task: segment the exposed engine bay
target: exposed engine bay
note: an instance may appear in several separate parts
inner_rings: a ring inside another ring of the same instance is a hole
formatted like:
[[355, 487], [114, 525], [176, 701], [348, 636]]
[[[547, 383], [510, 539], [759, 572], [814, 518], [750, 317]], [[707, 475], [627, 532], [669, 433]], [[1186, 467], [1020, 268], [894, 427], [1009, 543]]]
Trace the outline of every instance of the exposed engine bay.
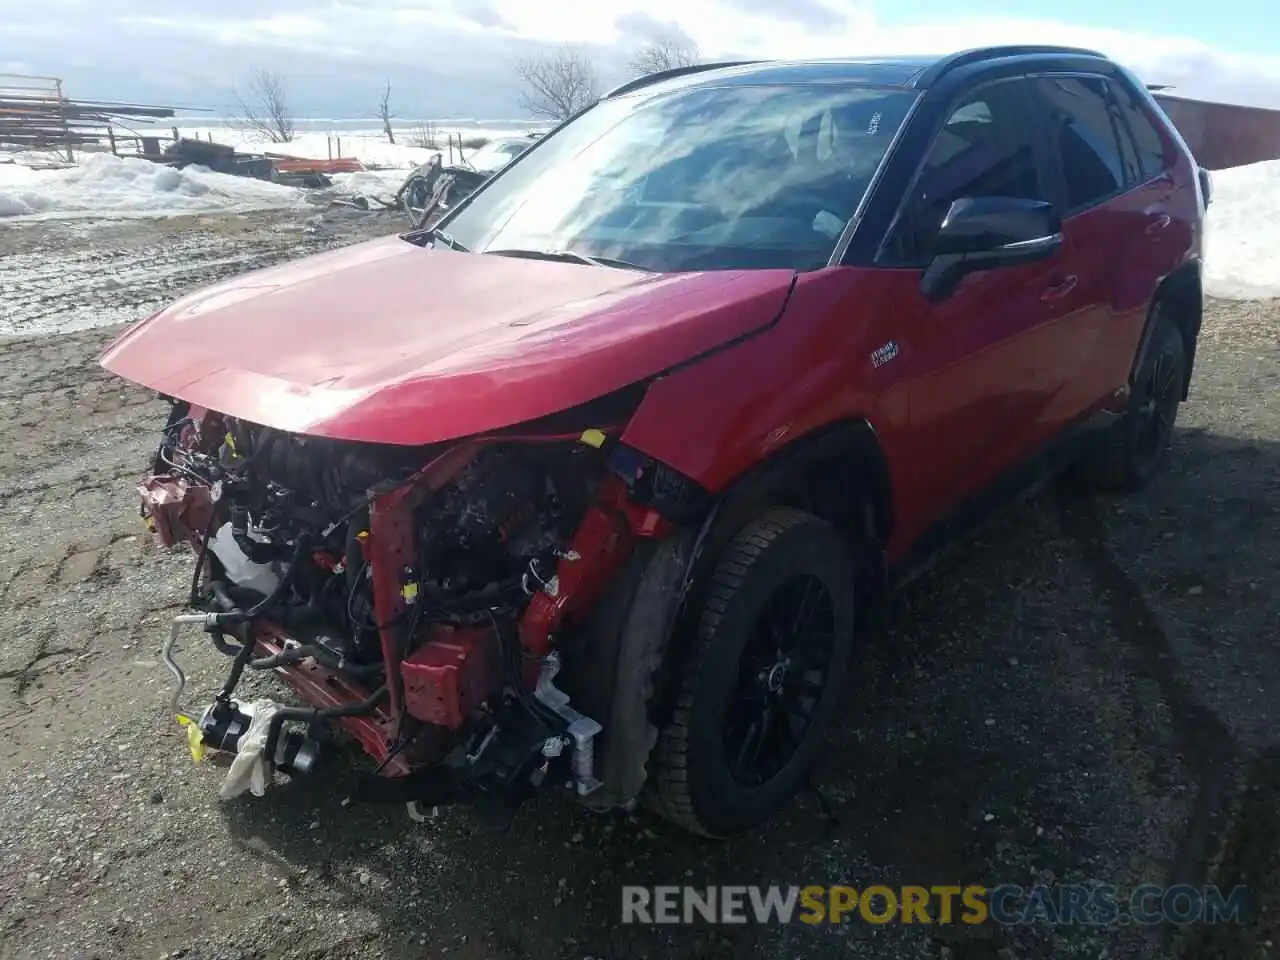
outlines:
[[[661, 535], [671, 522], [651, 504], [681, 492], [671, 478], [611, 439], [608, 428], [546, 435], [499, 435], [419, 448], [333, 440], [270, 429], [171, 400], [172, 409], [149, 476], [141, 485], [142, 514], [164, 544], [189, 542], [198, 553], [189, 602], [201, 613], [177, 617], [163, 656], [175, 678], [174, 710], [204, 746], [235, 752], [242, 739], [265, 735], [261, 753], [273, 768], [300, 775], [314, 769], [321, 751], [314, 727], [330, 721], [344, 727], [378, 764], [364, 797], [439, 805], [472, 793], [509, 812], [547, 777], [585, 798], [599, 789], [594, 750], [602, 719], [581, 714], [555, 682], [561, 665], [556, 633], [587, 615], [639, 538]], [[173, 657], [174, 642], [185, 625], [201, 626], [233, 665], [213, 704], [199, 715], [180, 713], [185, 677]], [[307, 705], [280, 707], [260, 728], [234, 693], [246, 670], [272, 670], [282, 675]]]

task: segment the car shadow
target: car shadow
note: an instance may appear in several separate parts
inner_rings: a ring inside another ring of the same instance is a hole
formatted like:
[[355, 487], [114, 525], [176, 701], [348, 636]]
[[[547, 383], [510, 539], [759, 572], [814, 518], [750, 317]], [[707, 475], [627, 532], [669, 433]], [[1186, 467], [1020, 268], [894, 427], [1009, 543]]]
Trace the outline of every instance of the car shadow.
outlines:
[[[291, 897], [312, 909], [360, 910], [377, 919], [386, 956], [580, 957], [814, 955], [883, 956], [892, 944], [958, 960], [1042, 955], [1104, 942], [1115, 956], [1163, 956], [1171, 943], [1168, 931], [956, 924], [623, 925], [620, 908], [623, 884], [935, 885], [1078, 882], [1137, 883], [1206, 882], [1220, 853], [1232, 870], [1280, 860], [1278, 804], [1254, 804], [1248, 825], [1230, 821], [1230, 800], [1250, 761], [1280, 739], [1280, 711], [1262, 704], [1247, 721], [1231, 717], [1223, 663], [1199, 639], [1208, 627], [1253, 669], [1280, 679], [1280, 660], [1258, 633], [1276, 620], [1276, 600], [1250, 584], [1280, 583], [1280, 444], [1179, 428], [1168, 471], [1137, 496], [1080, 494], [1067, 480], [996, 518], [894, 598], [881, 628], [861, 640], [842, 712], [830, 730], [813, 784], [763, 829], [724, 841], [697, 839], [645, 813], [594, 815], [545, 792], [524, 806], [506, 833], [495, 833], [462, 808], [427, 823], [412, 823], [402, 808], [339, 804], [353, 780], [343, 761], [321, 779], [285, 784], [263, 798], [220, 804], [228, 829], [241, 845], [285, 873]], [[1239, 857], [1244, 837], [1271, 837], [1270, 847]]]

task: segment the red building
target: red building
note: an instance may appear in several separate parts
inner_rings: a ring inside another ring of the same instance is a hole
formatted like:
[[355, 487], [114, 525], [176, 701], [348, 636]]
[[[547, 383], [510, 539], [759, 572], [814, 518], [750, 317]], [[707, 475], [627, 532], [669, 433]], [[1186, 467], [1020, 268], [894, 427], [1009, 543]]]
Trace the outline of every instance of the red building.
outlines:
[[1153, 86], [1153, 95], [1182, 135], [1200, 165], [1211, 170], [1215, 170], [1280, 158], [1280, 110], [1241, 106], [1196, 100], [1169, 94]]

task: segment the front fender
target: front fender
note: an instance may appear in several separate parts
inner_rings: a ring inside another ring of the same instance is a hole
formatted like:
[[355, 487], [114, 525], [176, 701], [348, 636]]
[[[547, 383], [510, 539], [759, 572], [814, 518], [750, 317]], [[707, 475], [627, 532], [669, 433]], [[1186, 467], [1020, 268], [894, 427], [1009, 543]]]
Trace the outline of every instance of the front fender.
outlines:
[[717, 494], [754, 466], [827, 425], [854, 417], [895, 428], [905, 417], [905, 390], [882, 388], [872, 361], [872, 352], [883, 340], [890, 309], [874, 300], [876, 292], [865, 272], [849, 268], [830, 268], [800, 276], [780, 320], [767, 329], [655, 378], [621, 437], [622, 442], [670, 466]]

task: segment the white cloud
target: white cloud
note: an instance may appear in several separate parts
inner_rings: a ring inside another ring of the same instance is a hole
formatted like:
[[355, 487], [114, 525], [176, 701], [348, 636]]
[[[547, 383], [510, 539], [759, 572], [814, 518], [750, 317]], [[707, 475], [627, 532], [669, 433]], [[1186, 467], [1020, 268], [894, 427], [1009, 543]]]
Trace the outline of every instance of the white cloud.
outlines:
[[1280, 64], [1268, 59], [1237, 54], [1215, 48], [1193, 38], [1171, 34], [1143, 34], [1043, 20], [1005, 19], [972, 19], [886, 28], [874, 28], [857, 40], [858, 53], [877, 51], [889, 53], [937, 52], [990, 44], [1039, 43], [1068, 45], [1098, 50], [1132, 68], [1145, 82], [1171, 84], [1187, 95], [1280, 107]]
[[[45, 0], [6, 8], [4, 34], [32, 72], [66, 76], [73, 94], [201, 103], [218, 109], [231, 102], [228, 89], [255, 64], [275, 65], [291, 79], [300, 109], [337, 115], [372, 111], [382, 85], [390, 78], [401, 96], [400, 114], [512, 116], [517, 112], [512, 63], [539, 43], [572, 42], [586, 45], [608, 83], [624, 80], [626, 53], [647, 31], [668, 30], [689, 36], [710, 56], [821, 57], [883, 53], [932, 53], [994, 43], [1047, 42], [1094, 47], [1123, 61], [1148, 82], [1169, 83], [1186, 95], [1280, 107], [1280, 64], [1219, 49], [1181, 35], [1135, 33], [1040, 19], [949, 18], [906, 25], [886, 24], [870, 0], [425, 0], [166, 0], [162, 7], [146, 0]], [[149, 79], [138, 80], [137, 63], [145, 59]]]
[[652, 20], [675, 24], [711, 55], [735, 51], [772, 57], [838, 55], [847, 51], [848, 42], [874, 21], [867, 6], [847, 0], [704, 0], [647, 0], [641, 4], [630, 0], [561, 0], [544, 4], [512, 0], [496, 0], [492, 5], [520, 35], [547, 42], [578, 42], [605, 45], [626, 44], [634, 40], [620, 29], [630, 15], [641, 14]]

